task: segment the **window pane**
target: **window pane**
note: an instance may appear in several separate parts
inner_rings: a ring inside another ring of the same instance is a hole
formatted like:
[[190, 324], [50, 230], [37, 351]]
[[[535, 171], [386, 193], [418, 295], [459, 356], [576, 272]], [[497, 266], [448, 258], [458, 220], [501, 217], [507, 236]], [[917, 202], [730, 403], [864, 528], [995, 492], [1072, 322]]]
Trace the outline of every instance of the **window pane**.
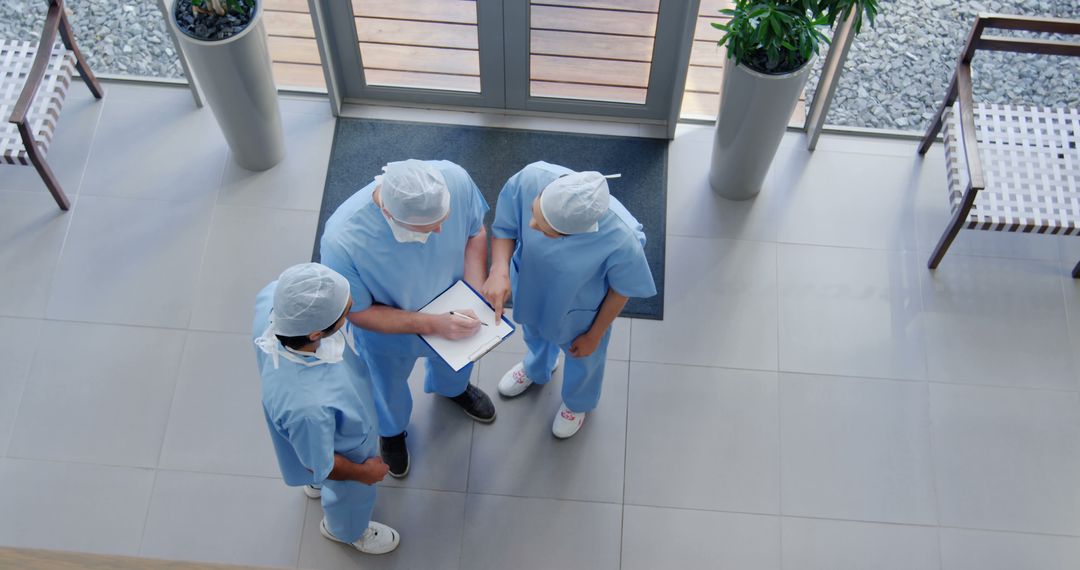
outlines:
[[[882, 11], [874, 28], [866, 27], [854, 41], [826, 121], [834, 125], [902, 130], [917, 132], [924, 130], [941, 102], [977, 13], [985, 11], [984, 3], [972, 0], [934, 1], [932, 9], [927, 8], [926, 0], [894, 0], [881, 5]], [[974, 95], [977, 102], [1074, 108], [1080, 104], [1080, 89], [1076, 86], [1080, 72], [1080, 58], [979, 51], [972, 62]], [[1030, 16], [1047, 16], [1080, 19], [1080, 3], [1075, 0], [1008, 0], [996, 3], [993, 12]], [[1008, 36], [1017, 34], [1006, 31], [988, 30], [987, 35]], [[816, 87], [816, 74], [807, 90]]]
[[530, 94], [534, 96], [644, 104], [646, 100], [659, 4], [659, 0], [534, 0], [530, 7]]
[[471, 92], [481, 92], [476, 0], [352, 0], [356, 28], [367, 85], [393, 86]]

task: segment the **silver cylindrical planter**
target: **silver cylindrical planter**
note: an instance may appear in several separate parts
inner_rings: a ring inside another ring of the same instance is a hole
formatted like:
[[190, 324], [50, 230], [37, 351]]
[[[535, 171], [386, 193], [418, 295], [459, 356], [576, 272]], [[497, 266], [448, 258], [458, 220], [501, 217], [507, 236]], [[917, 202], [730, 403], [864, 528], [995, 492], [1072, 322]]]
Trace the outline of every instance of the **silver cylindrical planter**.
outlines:
[[723, 72], [723, 81], [709, 177], [710, 185], [716, 193], [727, 199], [740, 200], [752, 198], [758, 194], [810, 73], [813, 60], [794, 72], [777, 75], [764, 74], [734, 63], [733, 59], [727, 59]]
[[248, 170], [259, 171], [269, 169], [281, 161], [285, 153], [282, 123], [263, 18], [263, 2], [259, 0], [253, 20], [239, 33], [223, 40], [205, 41], [190, 37], [176, 26], [175, 8], [170, 7], [169, 23], [174, 27], [190, 66], [220, 127], [237, 163]]

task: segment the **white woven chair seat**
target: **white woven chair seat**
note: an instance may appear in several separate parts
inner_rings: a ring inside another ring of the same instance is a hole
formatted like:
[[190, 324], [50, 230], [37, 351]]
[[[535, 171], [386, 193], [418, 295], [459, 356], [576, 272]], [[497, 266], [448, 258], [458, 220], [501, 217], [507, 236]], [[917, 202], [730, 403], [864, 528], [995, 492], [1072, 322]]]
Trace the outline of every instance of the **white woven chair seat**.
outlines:
[[[35, 43], [0, 40], [0, 162], [28, 165], [30, 161], [16, 126], [8, 121], [25, 83], [32, 66], [37, 47]], [[58, 42], [54, 45], [48, 66], [27, 114], [27, 120], [42, 156], [47, 153], [75, 68], [75, 55]]]
[[[1049, 109], [975, 104], [976, 137], [985, 180], [986, 188], [978, 194], [964, 227], [972, 229], [1045, 233], [1071, 235], [1080, 233], [1080, 151], [1077, 144], [1080, 131], [1080, 111], [1069, 109]], [[967, 162], [960, 140], [959, 113], [956, 106], [946, 112], [944, 134], [949, 195], [953, 213], [960, 205], [968, 183]]]

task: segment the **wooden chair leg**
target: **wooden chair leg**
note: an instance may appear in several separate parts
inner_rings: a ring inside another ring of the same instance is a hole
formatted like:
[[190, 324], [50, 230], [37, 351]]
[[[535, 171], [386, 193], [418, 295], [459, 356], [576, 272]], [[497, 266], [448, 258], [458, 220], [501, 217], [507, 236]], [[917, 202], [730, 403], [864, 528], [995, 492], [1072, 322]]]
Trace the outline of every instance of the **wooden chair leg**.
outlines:
[[69, 21], [65, 12], [61, 10], [60, 15], [59, 30], [62, 41], [66, 48], [72, 51], [76, 59], [76, 67], [82, 79], [96, 99], [100, 99], [104, 96], [104, 91], [98, 80], [93, 74], [89, 66], [77, 46]]
[[22, 137], [23, 143], [28, 156], [41, 177], [61, 210], [66, 211], [70, 210], [70, 204], [59, 182], [49, 166], [41, 155], [32, 135], [25, 122], [18, 124], [18, 129]]
[[974, 203], [978, 189], [971, 188], [970, 183], [964, 194], [962, 202], [955, 212], [948, 226], [940, 239], [931, 256], [927, 264], [929, 269], [936, 269], [953, 241], [965, 223], [967, 218]]

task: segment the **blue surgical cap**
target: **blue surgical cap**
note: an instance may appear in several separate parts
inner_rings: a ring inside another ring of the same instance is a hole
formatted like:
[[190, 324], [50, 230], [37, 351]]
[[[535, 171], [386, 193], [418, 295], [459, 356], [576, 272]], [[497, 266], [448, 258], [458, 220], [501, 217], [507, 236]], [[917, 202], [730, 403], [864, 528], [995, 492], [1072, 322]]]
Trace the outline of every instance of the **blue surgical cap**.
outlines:
[[276, 333], [285, 336], [303, 336], [326, 329], [335, 323], [344, 312], [350, 297], [350, 290], [348, 282], [344, 277], [328, 267], [318, 263], [305, 263], [292, 266], [284, 271], [278, 279], [273, 301], [273, 313], [272, 318]]

